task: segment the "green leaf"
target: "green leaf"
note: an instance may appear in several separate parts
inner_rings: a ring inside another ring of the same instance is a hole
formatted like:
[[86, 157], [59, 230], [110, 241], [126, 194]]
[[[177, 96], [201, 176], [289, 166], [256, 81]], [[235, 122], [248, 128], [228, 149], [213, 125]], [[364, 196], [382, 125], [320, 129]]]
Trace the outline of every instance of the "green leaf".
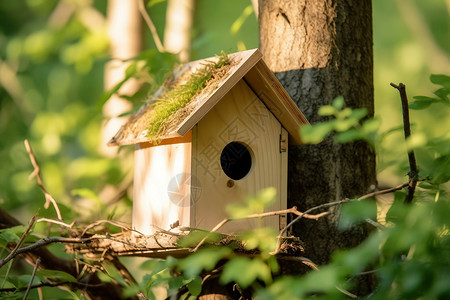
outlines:
[[332, 103], [332, 106], [338, 110], [341, 110], [343, 107], [345, 102], [343, 96], [338, 96], [340, 97], [335, 98]]
[[450, 76], [445, 75], [441, 74], [432, 74], [430, 77], [430, 81], [435, 84], [440, 85], [446, 88], [450, 89]]
[[416, 110], [420, 110], [428, 108], [433, 102], [427, 101], [414, 101], [408, 105], [409, 109]]
[[202, 279], [200, 276], [196, 276], [193, 280], [188, 283], [187, 285], [189, 292], [194, 296], [199, 296], [202, 290]]
[[16, 226], [0, 230], [0, 239], [6, 242], [7, 243], [17, 243], [20, 239], [20, 238], [23, 234], [27, 228], [23, 225], [18, 225], [20, 226]]
[[404, 192], [400, 191], [396, 191], [394, 195], [394, 201], [389, 210], [386, 214], [386, 221], [395, 223], [402, 219], [405, 216], [406, 212], [406, 208], [407, 208], [404, 203], [405, 196], [406, 196]]
[[440, 98], [441, 101], [442, 99], [442, 103], [449, 105], [449, 100], [448, 96], [450, 93], [450, 89], [444, 88], [440, 88], [433, 93]]
[[347, 203], [342, 206], [342, 211], [340, 216], [339, 225], [339, 229], [343, 230], [347, 229], [356, 224], [362, 223], [367, 218], [371, 219], [376, 220], [377, 216], [377, 212], [376, 203], [373, 201], [366, 201], [354, 201]]
[[357, 119], [349, 118], [348, 119], [342, 120], [337, 120], [335, 124], [335, 130], [338, 132], [344, 132], [348, 130], [358, 124], [358, 120]]
[[358, 120], [358, 121], [365, 117], [368, 113], [368, 112], [367, 108], [357, 108], [352, 110], [350, 117]]
[[70, 274], [67, 273], [62, 271], [52, 270], [37, 270], [36, 272], [36, 276], [37, 276], [43, 280], [46, 278], [48, 278], [52, 280], [61, 281], [73, 282], [77, 282], [77, 279]]
[[215, 232], [211, 232], [203, 230], [193, 230], [186, 236], [184, 236], [179, 239], [178, 239], [177, 243], [179, 247], [195, 247], [203, 238], [207, 237], [206, 242], [207, 243], [211, 243], [218, 242], [222, 237], [223, 236], [219, 233]]
[[245, 248], [249, 250], [258, 249], [263, 253], [267, 254], [275, 250], [277, 242], [277, 233], [271, 228], [265, 227], [261, 227], [263, 228], [258, 228], [250, 230], [243, 232], [240, 236], [244, 243]]
[[329, 105], [327, 105], [319, 108], [318, 115], [323, 116], [330, 116], [335, 114], [339, 111], [334, 107]]
[[155, 5], [161, 3], [168, 1], [166, 0], [150, 0], [147, 5], [148, 8], [150, 8]]
[[331, 121], [316, 124], [308, 126], [303, 126], [300, 128], [300, 132], [302, 139], [302, 141], [306, 144], [317, 144], [321, 142], [324, 138], [332, 132], [334, 128], [335, 120]]
[[245, 289], [251, 285], [255, 280], [259, 279], [268, 284], [271, 280], [271, 276], [270, 267], [266, 264], [259, 258], [250, 259], [246, 257], [236, 257], [226, 263], [222, 274], [220, 278], [220, 283], [225, 284], [232, 282], [236, 282], [240, 287]]
[[202, 249], [195, 253], [190, 255], [179, 262], [179, 267], [184, 273], [188, 277], [193, 277], [197, 276], [204, 270], [208, 271], [213, 269], [217, 265], [218, 261], [233, 252], [228, 247], [219, 247], [221, 248], [216, 248]]

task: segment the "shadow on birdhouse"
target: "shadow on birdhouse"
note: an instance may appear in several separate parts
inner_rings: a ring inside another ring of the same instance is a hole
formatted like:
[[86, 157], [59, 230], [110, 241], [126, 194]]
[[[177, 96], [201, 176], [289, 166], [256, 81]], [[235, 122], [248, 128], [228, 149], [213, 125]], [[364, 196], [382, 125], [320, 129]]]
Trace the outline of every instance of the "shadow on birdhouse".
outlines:
[[[288, 145], [297, 145], [301, 143], [299, 128], [308, 122], [262, 59], [262, 54], [256, 49], [227, 55], [226, 63], [218, 63], [221, 57], [192, 62], [175, 71], [172, 81], [160, 90], [156, 98], [161, 98], [169, 104], [175, 100], [170, 97], [164, 99], [164, 95], [170, 95], [168, 91], [175, 88], [181, 93], [191, 77], [214, 64], [211, 78], [192, 95], [188, 94], [188, 101], [177, 108], [159, 124], [154, 123], [157, 106], [146, 104], [137, 111], [110, 141], [109, 145], [135, 145], [133, 209], [132, 226], [138, 232], [149, 235], [161, 228], [167, 230], [177, 226], [210, 230], [226, 216], [226, 205], [242, 201], [246, 195], [253, 194], [266, 187], [275, 187], [278, 192], [276, 201], [266, 210], [270, 211], [285, 209], [287, 204], [287, 165]], [[226, 233], [242, 231], [257, 226], [253, 219], [227, 223], [220, 231]], [[284, 224], [279, 215], [263, 219], [263, 225], [279, 230]]]

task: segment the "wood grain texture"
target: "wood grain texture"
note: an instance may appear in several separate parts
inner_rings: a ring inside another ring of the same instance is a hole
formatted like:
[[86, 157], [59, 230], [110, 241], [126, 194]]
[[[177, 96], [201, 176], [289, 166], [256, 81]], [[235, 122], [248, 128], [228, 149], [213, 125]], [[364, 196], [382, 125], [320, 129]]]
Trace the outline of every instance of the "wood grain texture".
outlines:
[[278, 80], [263, 61], [261, 60], [246, 74], [244, 78], [255, 94], [259, 97], [278, 120], [289, 132], [290, 142], [291, 145], [298, 145], [302, 143], [299, 130], [301, 126], [309, 124], [307, 120], [286, 92]]
[[[272, 114], [251, 90], [244, 81], [240, 81], [216, 106], [199, 122], [193, 138], [197, 143], [195, 157], [192, 170], [201, 183], [201, 195], [196, 201], [194, 206], [196, 218], [193, 227], [209, 230], [226, 217], [226, 205], [234, 203], [243, 203], [244, 197], [256, 193], [263, 188], [272, 186], [281, 191], [281, 156], [279, 150], [279, 144], [281, 129], [281, 125]], [[239, 180], [231, 180], [223, 171], [220, 164], [220, 156], [222, 151], [227, 144], [234, 141], [238, 141], [248, 146], [252, 155], [252, 165], [249, 173], [243, 178]], [[254, 228], [259, 225], [268, 226], [277, 230], [279, 226], [278, 216], [264, 219], [258, 224], [258, 220], [246, 220], [228, 223], [221, 230], [224, 234]], [[281, 209], [281, 195], [278, 194], [275, 203], [266, 209], [269, 211]]]
[[224, 81], [219, 84], [216, 89], [204, 98], [199, 100], [195, 109], [186, 119], [181, 122], [176, 130], [177, 133], [182, 136], [201, 120], [206, 113], [212, 109], [234, 86], [262, 57], [261, 51], [254, 49], [236, 53], [230, 56], [230, 60], [238, 63], [230, 68], [230, 74], [224, 78]]
[[175, 144], [162, 145], [151, 147], [143, 147], [137, 146], [135, 152], [135, 162], [132, 224], [134, 229], [144, 234], [151, 234], [156, 230], [153, 225], [167, 230], [177, 221], [184, 226], [190, 226], [189, 213], [186, 214], [184, 208], [189, 207], [190, 195], [191, 142], [184, 142]]

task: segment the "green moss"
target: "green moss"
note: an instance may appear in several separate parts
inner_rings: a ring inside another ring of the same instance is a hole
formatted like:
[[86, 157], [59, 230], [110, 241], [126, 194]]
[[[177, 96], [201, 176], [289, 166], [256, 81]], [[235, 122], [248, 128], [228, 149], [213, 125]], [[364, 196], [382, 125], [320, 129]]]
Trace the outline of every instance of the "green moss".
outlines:
[[209, 62], [190, 76], [186, 83], [177, 85], [167, 91], [157, 100], [153, 109], [149, 117], [150, 119], [150, 123], [148, 129], [148, 137], [155, 141], [161, 134], [164, 128], [165, 123], [171, 115], [180, 109], [185, 107], [194, 96], [205, 88], [209, 79], [211, 78], [214, 71], [230, 63], [228, 56], [225, 52], [222, 51], [217, 62]]

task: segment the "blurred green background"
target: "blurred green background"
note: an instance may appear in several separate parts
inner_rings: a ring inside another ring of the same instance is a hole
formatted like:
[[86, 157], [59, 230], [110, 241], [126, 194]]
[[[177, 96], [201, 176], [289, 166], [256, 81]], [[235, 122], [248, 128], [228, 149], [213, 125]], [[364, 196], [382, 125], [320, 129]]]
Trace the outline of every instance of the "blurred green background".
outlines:
[[[40, 164], [42, 176], [47, 189], [60, 203], [64, 219], [70, 222], [74, 217], [90, 220], [109, 218], [130, 220], [131, 199], [128, 195], [121, 201], [104, 196], [125, 180], [132, 169], [132, 162], [129, 158], [132, 149], [122, 149], [119, 158], [104, 157], [99, 151], [100, 133], [103, 117], [99, 102], [103, 94], [103, 68], [108, 59], [108, 41], [104, 27], [92, 28], [83, 19], [83, 12], [89, 7], [105, 18], [108, 1], [70, 0], [76, 8], [72, 16], [64, 21], [52, 18], [58, 0], [26, 0], [21, 1], [0, 1], [0, 205], [25, 223], [34, 212], [40, 208], [40, 215], [56, 218], [54, 210], [42, 210], [44, 198], [35, 181], [27, 179], [33, 168], [23, 145], [24, 139], [29, 139]], [[382, 131], [402, 124], [400, 100], [397, 91], [389, 86], [390, 82], [406, 84], [408, 95], [429, 95], [436, 89], [428, 82], [431, 73], [450, 73], [450, 2], [443, 0], [373, 0], [376, 114], [382, 119]], [[196, 0], [195, 5], [195, 16], [192, 34], [192, 60], [212, 56], [223, 50], [232, 52], [258, 47], [258, 25], [250, 0]], [[403, 148], [397, 145], [403, 139], [401, 131], [395, 131], [378, 146], [379, 153], [378, 164], [380, 183], [391, 186], [406, 181], [405, 169], [391, 167], [392, 162], [401, 160], [406, 168], [406, 155]], [[426, 111], [412, 112], [413, 131], [428, 137], [449, 135], [450, 120], [437, 104]], [[150, 14], [162, 38], [164, 29], [166, 1], [154, 1]], [[155, 46], [147, 28], [145, 28], [145, 48], [154, 50]]]

